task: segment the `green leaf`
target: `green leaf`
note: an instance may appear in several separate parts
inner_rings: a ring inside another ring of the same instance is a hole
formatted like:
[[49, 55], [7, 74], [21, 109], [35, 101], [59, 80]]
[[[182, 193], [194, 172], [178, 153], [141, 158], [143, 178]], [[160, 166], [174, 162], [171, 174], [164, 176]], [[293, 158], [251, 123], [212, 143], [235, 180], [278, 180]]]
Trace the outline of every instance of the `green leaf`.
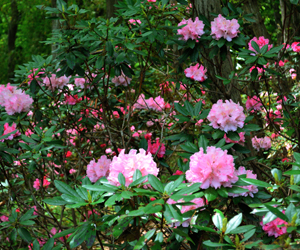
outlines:
[[164, 203], [164, 200], [162, 199], [158, 199], [160, 200], [155, 200], [149, 203], [148, 205], [143, 208], [144, 214], [154, 214], [161, 211], [163, 207]]
[[232, 230], [235, 229], [241, 224], [242, 220], [242, 213], [241, 213], [237, 215], [232, 218], [227, 224], [225, 234], [227, 234], [231, 233]]
[[54, 183], [56, 187], [58, 190], [59, 191], [64, 194], [67, 194], [73, 196], [77, 197], [76, 196], [78, 195], [76, 191], [71, 188], [70, 186], [63, 182], [56, 180], [55, 179]]
[[227, 137], [232, 140], [235, 141], [239, 141], [240, 139], [240, 137], [238, 133], [233, 131], [229, 131], [227, 134]]
[[54, 238], [50, 238], [47, 242], [43, 247], [42, 250], [51, 250], [53, 248], [54, 244]]
[[54, 239], [62, 237], [72, 233], [77, 229], [75, 228], [71, 228], [66, 230], [65, 230], [54, 235], [53, 237]]
[[204, 191], [205, 197], [206, 198], [208, 202], [215, 200], [218, 196], [218, 192], [213, 188], [211, 187], [209, 188]]
[[33, 242], [33, 250], [39, 250], [40, 248], [39, 242], [35, 239]]
[[212, 136], [213, 138], [214, 139], [223, 138], [225, 133], [225, 132], [220, 130], [216, 130], [216, 132], [214, 132]]
[[111, 185], [112, 186], [104, 185], [83, 185], [83, 187], [89, 190], [94, 191], [103, 191], [107, 192], [112, 193], [119, 189], [120, 187], [115, 186]]
[[114, 53], [114, 51], [112, 43], [109, 41], [108, 42], [107, 40], [106, 45], [105, 47], [108, 54], [108, 55], [112, 57]]
[[26, 229], [22, 227], [21, 227], [17, 229], [18, 233], [22, 239], [28, 243], [31, 243], [32, 242], [32, 238], [30, 234], [27, 229]]
[[33, 216], [34, 208], [32, 208], [26, 212], [20, 219], [20, 221], [25, 221], [29, 219]]
[[260, 49], [258, 45], [255, 41], [251, 41], [251, 45], [255, 51], [259, 53], [260, 51]]
[[16, 133], [18, 130], [15, 130], [11, 132], [0, 137], [0, 140], [2, 140], [7, 138], [11, 135]]
[[223, 187], [219, 188], [221, 189], [217, 189], [217, 192], [221, 197], [228, 198], [228, 194], [227, 190]]
[[[200, 188], [201, 183], [195, 183], [190, 186], [184, 188], [175, 193], [175, 195], [189, 194], [199, 190]], [[172, 195], [171, 198], [172, 200]]]
[[172, 231], [177, 234], [181, 236], [185, 239], [191, 242], [195, 245], [195, 244], [191, 238], [190, 238], [188, 234], [187, 234], [181, 230], [179, 229], [173, 228]]
[[79, 195], [74, 196], [66, 194], [62, 194], [61, 197], [66, 201], [72, 203], [85, 203], [85, 200], [80, 197], [77, 196]]
[[70, 247], [73, 248], [74, 248], [80, 245], [85, 239], [85, 238], [88, 228], [86, 227], [81, 226], [76, 233], [72, 234], [72, 240], [70, 242]]
[[221, 215], [219, 213], [215, 213], [217, 214], [213, 215], [212, 220], [215, 226], [220, 230], [222, 229], [223, 225], [223, 223]]
[[288, 217], [279, 210], [279, 209], [267, 204], [265, 204], [265, 207], [272, 213], [281, 219], [287, 222], [289, 222], [289, 221]]
[[244, 234], [244, 237], [242, 241], [240, 242], [245, 242], [254, 235], [254, 234], [256, 230], [257, 229], [253, 229], [248, 232]]
[[67, 64], [70, 69], [74, 69], [75, 64], [76, 60], [75, 56], [71, 53], [68, 53], [66, 56], [66, 58]]
[[148, 181], [153, 188], [162, 193], [164, 192], [164, 187], [163, 185], [157, 177], [151, 174], [149, 174], [148, 177]]
[[63, 199], [60, 197], [55, 197], [51, 199], [44, 199], [43, 202], [45, 202], [47, 204], [57, 206], [69, 204], [69, 202], [67, 202]]
[[182, 106], [178, 103], [174, 103], [174, 106], [177, 111], [186, 116], [188, 115], [188, 113], [186, 109], [184, 109], [186, 108]]
[[292, 219], [293, 217], [297, 212], [296, 208], [293, 203], [290, 203], [285, 212], [285, 214], [289, 220], [289, 222], [292, 222]]
[[285, 175], [299, 175], [300, 174], [300, 170], [292, 170], [284, 172]]
[[203, 135], [202, 134], [199, 138], [198, 144], [199, 148], [203, 148], [203, 152], [206, 153], [206, 149], [208, 145], [208, 141], [209, 142], [207, 138]]
[[118, 175], [118, 180], [121, 185], [125, 186], [126, 182], [124, 175], [120, 172]]
[[220, 247], [225, 246], [232, 247], [232, 245], [227, 244], [223, 243], [219, 243], [211, 242], [209, 239], [208, 241], [204, 241], [203, 244], [210, 247]]
[[180, 145], [181, 148], [186, 151], [190, 153], [195, 153], [199, 151], [198, 147], [192, 143], [191, 142], [187, 142], [183, 145]]
[[25, 221], [21, 221], [20, 224], [23, 225], [29, 226], [30, 225], [34, 225], [35, 223], [35, 222], [31, 220], [27, 220]]
[[194, 225], [192, 226], [200, 230], [210, 232], [216, 233], [217, 232], [213, 229], [208, 227], [198, 225]]
[[245, 226], [241, 226], [236, 228], [230, 231], [232, 232], [229, 233], [234, 234], [238, 234], [247, 232], [252, 229], [256, 227], [253, 225], [247, 225]]
[[299, 1], [300, 0], [290, 0], [291, 3], [295, 5], [297, 5]]
[[271, 185], [265, 182], [259, 180], [248, 178], [241, 178], [241, 180], [251, 185], [254, 185], [260, 187], [271, 187]]
[[227, 188], [227, 192], [230, 193], [236, 194], [248, 192], [250, 190], [242, 188], [235, 186], [231, 187], [233, 188]]

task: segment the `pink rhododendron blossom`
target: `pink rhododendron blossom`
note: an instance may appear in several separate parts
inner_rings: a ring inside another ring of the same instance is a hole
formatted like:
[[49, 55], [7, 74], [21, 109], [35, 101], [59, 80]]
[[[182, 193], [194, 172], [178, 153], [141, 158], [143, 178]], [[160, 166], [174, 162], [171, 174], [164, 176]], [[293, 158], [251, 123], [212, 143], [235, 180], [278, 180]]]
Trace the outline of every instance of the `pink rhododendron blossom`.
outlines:
[[262, 74], [264, 70], [263, 68], [252, 66], [249, 70], [250, 74], [255, 68], [257, 69], [259, 74]]
[[[284, 234], [287, 233], [287, 227], [283, 226], [282, 227], [278, 227], [278, 226], [283, 225], [288, 225], [288, 223], [283, 220], [279, 218], [276, 218], [276, 219], [270, 222], [265, 224], [264, 226], [263, 221], [260, 222], [260, 224], [265, 232], [267, 232], [268, 236], [273, 236], [276, 238], [279, 236]], [[285, 214], [285, 211], [282, 211], [283, 214]]]
[[[39, 190], [40, 186], [41, 186], [40, 181], [38, 178], [34, 181], [33, 187], [37, 190]], [[43, 183], [43, 187], [47, 188], [50, 184], [50, 183], [46, 178], [46, 176], [44, 176]]]
[[270, 110], [266, 115], [265, 120], [266, 118], [267, 124], [268, 124], [272, 122], [274, 122], [274, 124], [278, 124], [278, 125], [282, 123], [282, 121], [273, 121], [276, 119], [281, 119], [283, 118], [280, 110], [274, 110], [276, 111]]
[[70, 169], [69, 172], [71, 174], [73, 174], [77, 172], [78, 171], [74, 169]]
[[70, 95], [66, 95], [65, 98], [65, 103], [69, 105], [75, 105], [75, 104], [80, 102], [82, 99], [83, 98], [78, 98], [78, 95], [73, 95], [75, 96]]
[[239, 141], [234, 141], [229, 138], [228, 138], [226, 134], [224, 134], [224, 136], [226, 143], [236, 143], [242, 145], [244, 145], [245, 139], [245, 132], [240, 132], [239, 135], [240, 138]]
[[196, 17], [194, 23], [191, 18], [187, 20], [183, 19], [178, 25], [179, 26], [186, 25], [186, 26], [180, 29], [179, 28], [176, 34], [184, 36], [181, 38], [178, 39], [187, 41], [189, 39], [196, 40], [200, 38], [205, 32], [204, 31], [204, 22], [198, 19], [200, 18]]
[[[234, 197], [243, 196], [245, 197], [249, 195], [250, 196], [253, 198], [254, 196], [253, 194], [258, 192], [258, 190], [257, 186], [253, 185], [250, 185], [246, 186], [241, 186], [241, 188], [248, 189], [249, 191], [242, 193], [236, 194], [232, 193], [228, 193], [228, 195]], [[257, 175], [252, 173], [254, 172], [251, 170], [246, 170], [245, 167], [241, 166], [240, 165], [239, 169], [235, 170], [235, 175], [238, 176], [246, 174], [246, 178], [255, 179], [257, 179]]]
[[231, 131], [236, 131], [238, 127], [242, 128], [244, 124], [245, 116], [243, 112], [243, 107], [238, 104], [234, 103], [231, 99], [230, 101], [226, 100], [223, 104], [223, 100], [218, 100], [216, 104], [213, 104], [213, 105], [207, 117], [207, 119], [211, 122], [210, 125], [211, 126], [216, 129], [219, 129], [226, 132]]
[[132, 79], [128, 77], [127, 77], [122, 71], [120, 76], [116, 76], [112, 79], [112, 83], [116, 84], [114, 85], [117, 86], [121, 85], [125, 86], [128, 86], [130, 83]]
[[110, 166], [110, 172], [108, 178], [107, 178], [111, 184], [118, 186], [120, 185], [118, 178], [119, 173], [122, 173], [124, 176], [126, 181], [125, 186], [128, 186], [133, 181], [133, 177], [135, 170], [140, 169], [142, 176], [146, 176], [150, 174], [157, 176], [159, 171], [156, 164], [153, 159], [152, 155], [148, 153], [148, 155], [144, 149], [139, 149], [139, 153], [137, 153], [137, 150], [131, 149], [128, 154], [125, 154], [125, 150], [123, 149], [118, 156], [114, 156], [114, 157]]
[[164, 144], [159, 142], [159, 138], [157, 138], [155, 143], [151, 144], [151, 140], [148, 140], [148, 146], [147, 153], [149, 153], [149, 152], [153, 155], [155, 155], [157, 152], [157, 157], [159, 158], [163, 158], [165, 154], [166, 149]]
[[111, 161], [109, 158], [108, 160], [106, 155], [102, 155], [98, 161], [97, 162], [94, 160], [90, 161], [90, 162], [87, 166], [87, 172], [86, 170], [87, 175], [91, 182], [95, 182], [102, 177], [107, 177], [109, 173], [110, 163], [111, 165]]
[[136, 23], [141, 24], [141, 21], [140, 20], [130, 19], [129, 22], [131, 24], [136, 25]]
[[[3, 136], [12, 132], [16, 130], [16, 124], [14, 123], [13, 122], [12, 126], [8, 126], [10, 125], [7, 123], [5, 123], [4, 126], [4, 131], [2, 135], [0, 136]], [[10, 135], [5, 139], [0, 140], [1, 141], [3, 142], [5, 140], [11, 140], [15, 137], [20, 136], [21, 134], [18, 129], [15, 133]]]
[[298, 45], [300, 42], [293, 42], [291, 46], [293, 51], [296, 52], [300, 52], [300, 46]]
[[203, 122], [203, 119], [198, 120], [195, 124], [195, 125], [200, 127]]
[[263, 138], [257, 138], [256, 136], [252, 138], [252, 144], [253, 148], [257, 150], [258, 152], [260, 149], [264, 149], [267, 150], [271, 148], [271, 139], [268, 137], [267, 136]]
[[235, 169], [234, 166], [234, 160], [232, 156], [227, 154], [227, 150], [224, 151], [219, 148], [212, 146], [207, 148], [207, 153], [203, 153], [203, 148], [200, 148], [200, 151], [194, 154], [190, 158], [190, 169], [186, 173], [186, 178], [188, 182], [194, 183], [201, 182], [201, 188], [206, 189], [210, 187], [214, 187], [216, 189], [222, 186], [231, 186], [231, 183], [235, 183], [238, 179], [234, 173]]
[[248, 95], [248, 98], [246, 102], [246, 108], [248, 111], [251, 110], [260, 111], [261, 109], [262, 104], [260, 100], [257, 96], [253, 96], [251, 99]]
[[274, 45], [269, 45], [269, 39], [265, 39], [262, 35], [261, 38], [260, 36], [258, 40], [256, 37], [255, 37], [249, 41], [248, 46], [249, 46], [249, 50], [251, 50], [255, 52], [255, 53], [259, 53], [257, 52], [256, 52], [254, 48], [253, 48], [251, 43], [252, 41], [256, 42], [260, 49], [264, 46], [267, 45], [268, 45], [268, 52], [273, 46]]
[[281, 67], [283, 67], [285, 63], [281, 60], [280, 60], [278, 65]]
[[134, 104], [134, 108], [139, 109], [151, 109], [158, 112], [162, 112], [166, 105], [164, 99], [160, 96], [159, 96], [154, 99], [152, 97], [148, 99], [145, 99], [145, 96], [142, 94], [141, 94], [138, 99], [136, 103]]
[[53, 90], [57, 88], [60, 89], [61, 89], [69, 83], [69, 78], [71, 77], [66, 77], [65, 75], [57, 78], [55, 74], [52, 74], [51, 77], [48, 77], [48, 76], [44, 78], [43, 83], [49, 88]]
[[207, 68], [206, 70], [203, 65], [202, 66], [201, 64], [199, 68], [199, 63], [198, 62], [195, 66], [191, 66], [188, 68], [184, 70], [184, 72], [186, 76], [187, 77], [197, 81], [202, 82], [206, 80], [207, 78], [208, 77], [204, 74], [207, 72]]
[[156, 2], [156, 0], [146, 0], [149, 2]]
[[228, 20], [225, 18], [220, 14], [219, 14], [217, 18], [216, 17], [212, 23], [211, 21], [211, 34], [214, 39], [218, 40], [223, 37], [225, 39], [230, 42], [234, 38], [238, 36], [239, 30], [238, 30], [240, 26], [237, 19]]
[[150, 121], [147, 121], [146, 123], [147, 127], [150, 127], [154, 125], [154, 122]]
[[42, 71], [37, 73], [36, 75], [36, 71], [38, 71], [38, 68], [36, 68], [34, 69], [29, 71], [32, 72], [29, 76], [28, 74], [28, 84], [29, 86], [32, 80], [39, 77], [39, 75], [41, 75], [45, 73], [46, 72], [42, 72]]
[[7, 216], [3, 215], [4, 216], [0, 216], [0, 221], [4, 222], [9, 221], [9, 218]]
[[85, 78], [75, 78], [74, 81], [75, 85], [78, 87], [83, 89], [86, 81]]

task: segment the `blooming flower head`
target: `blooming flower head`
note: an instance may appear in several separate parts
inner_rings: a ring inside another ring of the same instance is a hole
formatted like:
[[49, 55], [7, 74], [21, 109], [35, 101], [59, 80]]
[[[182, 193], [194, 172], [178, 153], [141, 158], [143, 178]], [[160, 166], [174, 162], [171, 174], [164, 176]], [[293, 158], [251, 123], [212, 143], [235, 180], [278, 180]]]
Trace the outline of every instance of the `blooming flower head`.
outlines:
[[236, 131], [238, 127], [242, 128], [244, 124], [245, 116], [243, 112], [243, 107], [238, 104], [234, 103], [231, 99], [230, 101], [226, 100], [224, 104], [222, 100], [218, 100], [216, 104], [213, 104], [208, 116], [207, 115], [207, 119], [211, 122], [210, 125], [211, 126], [216, 129], [219, 129], [226, 132], [231, 131]]
[[[37, 190], [39, 190], [40, 186], [41, 186], [40, 181], [38, 178], [34, 181], [33, 187]], [[50, 184], [50, 183], [46, 178], [46, 176], [44, 176], [43, 183], [43, 187], [47, 188]]]
[[122, 173], [124, 176], [126, 181], [125, 186], [128, 186], [133, 181], [133, 177], [135, 170], [140, 169], [142, 176], [146, 176], [150, 174], [157, 176], [159, 171], [156, 164], [153, 159], [152, 154], [147, 154], [144, 149], [139, 149], [139, 153], [137, 153], [137, 150], [131, 149], [129, 153], [125, 155], [125, 150], [123, 149], [118, 156], [114, 156], [114, 157], [110, 166], [110, 172], [108, 178], [107, 178], [111, 184], [118, 186], [120, 185], [118, 178], [119, 173]]
[[[14, 122], [10, 127], [8, 123], [5, 123], [4, 126], [4, 131], [2, 135], [2, 136], [10, 133], [14, 131], [15, 129], [16, 131], [16, 125]], [[16, 133], [10, 135], [5, 139], [0, 140], [3, 142], [5, 140], [11, 140], [15, 137], [19, 136], [22, 134], [18, 131], [20, 130], [17, 130]]]
[[49, 88], [53, 90], [57, 88], [60, 89], [61, 89], [66, 85], [69, 83], [69, 77], [64, 76], [66, 75], [57, 78], [55, 74], [52, 74], [51, 77], [47, 77], [47, 76], [44, 78], [43, 83]]
[[182, 38], [179, 38], [179, 40], [183, 40], [187, 41], [189, 39], [196, 40], [202, 36], [205, 32], [204, 31], [204, 22], [198, 19], [200, 18], [196, 17], [194, 23], [191, 18], [187, 20], [183, 19], [178, 25], [179, 26], [186, 25], [186, 26], [180, 29], [178, 29], [178, 35], [182, 35]]
[[130, 19], [129, 22], [131, 24], [136, 25], [136, 23], [141, 24], [141, 21], [140, 20]]
[[223, 37], [225, 39], [230, 42], [234, 38], [238, 36], [239, 30], [238, 30], [240, 26], [238, 23], [239, 22], [235, 19], [229, 20], [225, 19], [220, 13], [217, 18], [216, 17], [212, 23], [211, 21], [211, 34], [214, 39], [218, 40]]
[[261, 108], [262, 104], [257, 96], [253, 96], [251, 99], [248, 95], [248, 98], [246, 102], [246, 108], [249, 112], [249, 110], [253, 110], [257, 111], [261, 110]]
[[234, 173], [235, 170], [234, 165], [234, 160], [232, 156], [227, 154], [227, 150], [224, 151], [219, 148], [212, 146], [207, 148], [207, 153], [203, 153], [203, 148], [200, 148], [200, 151], [194, 154], [190, 158], [190, 169], [186, 173], [186, 178], [188, 182], [194, 183], [201, 182], [201, 188], [206, 189], [210, 187], [214, 187], [216, 189], [222, 186], [232, 186], [230, 185], [238, 180], [238, 179]]
[[300, 46], [298, 45], [300, 42], [293, 42], [291, 46], [293, 51], [296, 52], [300, 52]]
[[132, 79], [128, 77], [122, 72], [120, 76], [116, 76], [112, 79], [112, 83], [116, 84], [114, 85], [117, 86], [121, 85], [125, 86], [128, 86], [130, 83]]
[[[268, 233], [268, 236], [273, 236], [276, 238], [279, 236], [284, 234], [287, 233], [287, 227], [283, 226], [284, 227], [277, 227], [280, 225], [288, 225], [288, 223], [283, 220], [279, 218], [276, 218], [276, 219], [270, 222], [265, 224], [264, 226], [263, 221], [260, 222], [260, 226], [261, 225], [263, 230]], [[281, 212], [285, 214], [285, 211], [283, 211]]]
[[256, 37], [255, 37], [249, 41], [248, 46], [249, 46], [249, 50], [251, 50], [255, 52], [256, 53], [258, 52], [253, 48], [251, 43], [252, 41], [256, 42], [260, 49], [264, 46], [267, 45], [268, 45], [268, 52], [273, 46], [274, 45], [269, 45], [269, 39], [267, 39], [262, 36], [257, 39]]
[[198, 62], [195, 66], [191, 66], [188, 68], [184, 70], [184, 72], [186, 76], [187, 77], [197, 81], [202, 82], [206, 80], [207, 78], [208, 77], [204, 74], [207, 72], [207, 68], [206, 70], [203, 65], [202, 66], [201, 64], [199, 68], [199, 63]]
[[30, 111], [31, 106], [33, 102], [33, 99], [28, 95], [24, 92], [20, 92], [18, 91], [13, 94], [11, 98], [7, 99], [6, 99], [4, 104], [6, 112], [10, 115], [14, 115], [16, 113], [26, 112]]
[[159, 142], [159, 138], [157, 138], [155, 143], [151, 144], [151, 140], [148, 140], [148, 146], [147, 153], [149, 153], [149, 152], [153, 155], [155, 155], [157, 152], [157, 157], [159, 158], [163, 158], [165, 153], [165, 146], [164, 144]]
[[134, 104], [134, 108], [139, 109], [151, 109], [158, 112], [162, 112], [166, 105], [164, 100], [161, 96], [157, 96], [154, 100], [153, 97], [149, 98], [150, 99], [145, 99], [145, 96], [142, 94], [141, 94], [138, 99], [136, 103]]
[[87, 175], [91, 182], [95, 182], [102, 177], [106, 176], [107, 177], [109, 173], [110, 163], [111, 165], [111, 160], [106, 158], [108, 157], [106, 155], [102, 155], [98, 161], [97, 162], [94, 160], [90, 161], [90, 162], [87, 166]]
[[266, 136], [263, 138], [257, 138], [256, 136], [252, 138], [252, 144], [253, 148], [257, 150], [258, 152], [260, 149], [264, 149], [267, 150], [271, 148], [271, 140], [270, 138]]
[[[250, 185], [246, 186], [241, 186], [241, 188], [248, 189], [249, 191], [242, 193], [236, 194], [232, 193], [228, 193], [228, 195], [234, 197], [243, 196], [245, 197], [249, 195], [250, 196], [253, 198], [254, 196], [253, 194], [258, 192], [258, 190], [257, 186], [253, 185]], [[252, 170], [246, 170], [245, 167], [241, 166], [240, 165], [239, 169], [235, 170], [235, 175], [238, 176], [246, 174], [246, 178], [255, 179], [257, 179], [257, 175], [255, 174], [253, 174]]]
[[65, 103], [69, 105], [75, 105], [75, 104], [80, 102], [82, 99], [83, 98], [78, 98], [78, 95], [73, 95], [75, 96], [69, 95], [65, 95]]
[[236, 143], [242, 145], [244, 145], [245, 139], [245, 132], [240, 132], [239, 135], [240, 138], [239, 141], [234, 141], [229, 138], [228, 138], [226, 134], [224, 134], [224, 136], [226, 143]]
[[84, 86], [86, 82], [85, 78], [75, 78], [74, 80], [74, 84], [78, 87], [84, 89]]

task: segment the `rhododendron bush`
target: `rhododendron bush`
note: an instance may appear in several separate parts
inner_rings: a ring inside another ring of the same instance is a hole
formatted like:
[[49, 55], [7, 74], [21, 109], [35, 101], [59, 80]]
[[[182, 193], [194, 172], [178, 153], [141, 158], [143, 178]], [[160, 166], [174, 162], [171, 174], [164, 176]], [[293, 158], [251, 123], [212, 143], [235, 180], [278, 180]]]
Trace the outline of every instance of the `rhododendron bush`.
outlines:
[[[33, 56], [33, 60], [19, 67], [14, 82], [0, 87], [1, 120], [0, 125], [0, 146], [1, 196], [0, 207], [1, 249], [248, 249], [299, 249], [300, 230], [299, 195], [300, 188], [299, 117], [299, 88], [296, 69], [299, 58], [298, 42], [291, 39], [284, 44], [276, 44], [263, 37], [248, 37], [243, 30], [249, 23], [240, 10], [229, 4], [223, 6], [223, 12], [207, 17], [193, 17], [192, 7], [184, 0], [172, 5], [167, 1], [118, 1], [118, 18], [85, 20], [85, 10], [58, 0], [56, 9], [39, 5], [40, 10], [59, 17], [60, 28], [46, 44], [57, 44], [55, 54], [47, 57]], [[231, 59], [231, 71], [225, 74], [221, 62]]]

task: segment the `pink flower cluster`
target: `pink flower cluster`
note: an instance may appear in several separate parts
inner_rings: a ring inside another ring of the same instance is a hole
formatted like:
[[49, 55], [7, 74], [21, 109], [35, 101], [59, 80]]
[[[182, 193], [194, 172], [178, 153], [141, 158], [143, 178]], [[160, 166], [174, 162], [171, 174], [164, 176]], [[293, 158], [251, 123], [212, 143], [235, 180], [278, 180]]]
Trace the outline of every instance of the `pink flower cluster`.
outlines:
[[256, 136], [252, 138], [252, 144], [253, 148], [257, 150], [258, 152], [260, 149], [264, 149], [267, 150], [271, 148], [271, 140], [270, 138], [266, 136], [263, 138], [257, 138]]
[[152, 97], [146, 100], [144, 94], [141, 94], [138, 99], [136, 103], [134, 104], [134, 108], [139, 109], [151, 109], [158, 112], [162, 112], [166, 105], [164, 99], [160, 96], [159, 96], [154, 99]]
[[188, 68], [184, 70], [186, 77], [191, 78], [193, 80], [195, 80], [201, 82], [205, 81], [207, 78], [208, 77], [204, 74], [207, 72], [207, 68], [206, 70], [203, 65], [202, 66], [201, 64], [199, 68], [199, 63], [198, 62], [195, 66], [191, 66]]
[[151, 140], [148, 140], [148, 146], [147, 153], [149, 153], [149, 152], [153, 155], [155, 155], [157, 152], [157, 157], [159, 158], [163, 158], [165, 154], [166, 150], [165, 146], [164, 144], [159, 142], [159, 138], [157, 138], [155, 143], [151, 144]]
[[31, 106], [33, 102], [33, 99], [28, 95], [20, 89], [18, 89], [14, 86], [10, 86], [10, 83], [8, 83], [7, 86], [1, 85], [0, 88], [0, 105], [5, 107], [6, 112], [10, 115], [14, 115], [16, 113], [26, 112], [30, 111]]
[[[41, 186], [40, 181], [38, 178], [34, 181], [33, 187], [37, 190], [39, 190], [40, 186]], [[46, 176], [44, 176], [43, 183], [43, 187], [47, 188], [50, 184], [50, 183], [46, 178]]]
[[43, 82], [48, 88], [53, 90], [57, 88], [60, 89], [61, 89], [66, 85], [69, 83], [69, 77], [64, 76], [66, 75], [57, 78], [55, 74], [52, 74], [51, 77], [45, 77], [43, 81]]
[[[249, 185], [245, 186], [241, 186], [241, 188], [248, 189], [249, 191], [242, 193], [237, 194], [229, 193], [227, 194], [230, 196], [234, 197], [243, 196], [245, 197], [249, 195], [250, 196], [253, 198], [254, 196], [253, 194], [258, 192], [258, 190], [257, 186], [253, 185]], [[240, 166], [239, 169], [235, 170], [235, 175], [238, 176], [246, 174], [246, 178], [257, 179], [257, 175], [252, 172], [251, 170], [247, 170], [242, 166]]]
[[38, 72], [37, 74], [35, 77], [36, 71], [38, 71], [38, 68], [34, 68], [33, 70], [30, 70], [30, 72], [34, 72], [29, 75], [28, 76], [29, 81], [28, 79], [28, 85], [30, 85], [31, 81], [34, 79], [39, 77], [39, 75], [41, 75], [45, 73], [46, 72]]
[[242, 145], [244, 145], [245, 139], [245, 132], [240, 132], [239, 135], [240, 138], [239, 141], [234, 141], [229, 138], [228, 138], [226, 134], [224, 134], [224, 136], [226, 143], [236, 143]]
[[191, 18], [187, 20], [183, 19], [178, 25], [179, 26], [186, 25], [186, 26], [180, 29], [179, 28], [176, 34], [184, 36], [181, 38], [178, 39], [187, 41], [189, 39], [196, 40], [202, 36], [205, 32], [204, 31], [204, 22], [198, 19], [200, 18], [196, 17], [194, 23], [193, 20]]
[[300, 46], [298, 45], [300, 42], [293, 42], [291, 45], [293, 51], [296, 52], [300, 52]]
[[216, 189], [222, 186], [229, 187], [233, 183], [235, 183], [239, 178], [235, 175], [234, 160], [232, 156], [227, 154], [227, 150], [224, 151], [219, 148], [212, 146], [207, 148], [207, 153], [203, 153], [203, 148], [200, 148], [200, 151], [194, 154], [190, 158], [190, 169], [186, 173], [186, 178], [188, 182], [194, 183], [201, 182], [201, 188], [206, 189], [210, 187], [214, 187]]
[[238, 127], [242, 128], [244, 124], [245, 116], [243, 112], [243, 107], [238, 104], [234, 103], [231, 99], [230, 101], [226, 100], [224, 104], [222, 100], [218, 100], [216, 104], [213, 104], [208, 116], [207, 115], [207, 119], [211, 122], [210, 125], [211, 126], [216, 129], [219, 129], [226, 132], [231, 131], [236, 131]]
[[251, 98], [248, 96], [246, 103], [246, 108], [248, 111], [251, 110], [260, 111], [261, 109], [262, 104], [257, 96], [254, 96]]
[[[279, 226], [285, 224], [283, 225], [288, 225], [288, 223], [283, 220], [279, 218], [276, 218], [276, 219], [270, 222], [265, 224], [264, 226], [263, 221], [260, 222], [260, 226], [261, 225], [263, 230], [268, 233], [268, 236], [273, 236], [276, 238], [279, 236], [284, 234], [287, 233], [287, 227], [277, 227]], [[285, 214], [285, 211], [283, 211], [281, 212]]]
[[217, 18], [216, 17], [212, 23], [211, 21], [211, 35], [212, 35], [214, 39], [218, 40], [223, 37], [225, 39], [230, 42], [234, 38], [238, 36], [239, 30], [238, 30], [240, 26], [237, 19], [228, 20], [225, 18], [224, 18], [220, 13]]
[[95, 182], [102, 177], [106, 176], [107, 177], [109, 173], [109, 171], [110, 165], [112, 161], [109, 158], [108, 160], [106, 155], [102, 155], [98, 161], [97, 162], [94, 160], [90, 161], [90, 162], [87, 166], [87, 172], [86, 170], [87, 175], [91, 182]]
[[257, 43], [260, 49], [261, 49], [263, 46], [268, 45], [268, 48], [268, 52], [273, 46], [274, 45], [269, 45], [267, 44], [269, 44], [269, 39], [267, 39], [262, 36], [257, 39], [256, 37], [255, 37], [249, 41], [248, 46], [249, 46], [249, 50], [251, 50], [255, 52], [256, 53], [257, 53], [255, 49], [252, 46], [251, 42], [253, 41]]
[[133, 181], [133, 177], [135, 170], [140, 169], [142, 176], [146, 176], [150, 174], [157, 176], [159, 171], [156, 164], [153, 159], [151, 154], [147, 154], [144, 149], [139, 149], [139, 153], [137, 153], [137, 150], [131, 149], [129, 153], [125, 154], [124, 148], [120, 153], [118, 157], [114, 156], [110, 166], [110, 172], [108, 177], [108, 181], [113, 185], [119, 186], [120, 184], [118, 178], [119, 173], [122, 173], [124, 176], [126, 181], [125, 185], [128, 186]]
[[75, 105], [75, 104], [80, 102], [82, 99], [83, 98], [78, 98], [78, 95], [73, 95], [75, 96], [70, 95], [66, 95], [65, 98], [65, 103], [69, 105]]
[[141, 24], [141, 21], [140, 20], [130, 19], [129, 22], [131, 24], [136, 25], [136, 23]]
[[128, 77], [122, 72], [120, 76], [116, 76], [112, 79], [112, 83], [116, 84], [114, 85], [117, 86], [121, 85], [125, 86], [128, 86], [130, 83], [132, 79]]
[[[4, 126], [4, 131], [2, 135], [0, 136], [3, 136], [14, 131], [15, 129], [16, 131], [16, 125], [14, 122], [10, 127], [8, 123], [5, 123]], [[11, 140], [15, 137], [19, 136], [22, 134], [18, 131], [20, 130], [17, 130], [16, 133], [10, 135], [5, 139], [0, 140], [2, 142], [4, 142], [6, 140]]]

